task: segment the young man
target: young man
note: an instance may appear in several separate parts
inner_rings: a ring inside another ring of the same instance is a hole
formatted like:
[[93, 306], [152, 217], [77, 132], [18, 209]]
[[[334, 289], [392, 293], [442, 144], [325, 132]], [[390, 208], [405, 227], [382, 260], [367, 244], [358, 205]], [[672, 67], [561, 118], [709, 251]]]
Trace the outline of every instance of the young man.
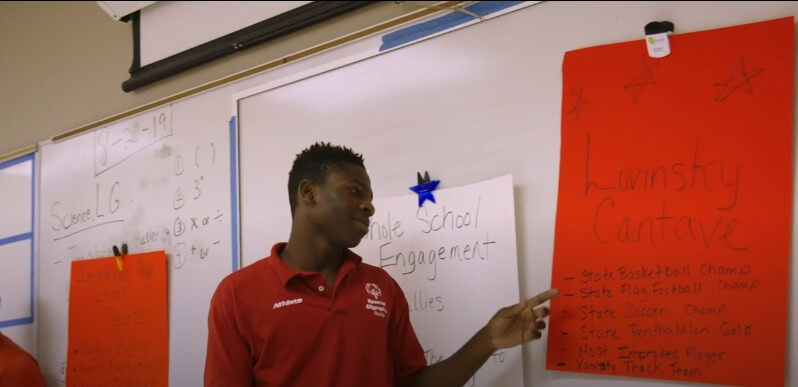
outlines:
[[[408, 304], [398, 284], [382, 269], [365, 263], [349, 249], [356, 246], [368, 231], [369, 219], [374, 213], [370, 181], [361, 156], [344, 147], [316, 143], [298, 155], [289, 174], [288, 191], [293, 220], [289, 242], [276, 244], [268, 258], [260, 260], [228, 276], [219, 284], [211, 302], [208, 323], [209, 332], [205, 374], [205, 386], [462, 386], [497, 349], [511, 347], [540, 337], [548, 309], [537, 306], [557, 294], [551, 289], [516, 305], [501, 309], [456, 353], [444, 361], [429, 366], [410, 322]], [[369, 299], [386, 314], [384, 319], [365, 307]]]

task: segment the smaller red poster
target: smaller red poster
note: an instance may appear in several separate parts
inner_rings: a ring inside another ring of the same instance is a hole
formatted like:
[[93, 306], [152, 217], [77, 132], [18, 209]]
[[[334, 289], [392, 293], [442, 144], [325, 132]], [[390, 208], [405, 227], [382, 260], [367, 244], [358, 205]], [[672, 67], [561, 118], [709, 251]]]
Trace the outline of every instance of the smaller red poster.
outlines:
[[124, 256], [121, 271], [115, 257], [76, 261], [72, 262], [69, 301], [67, 370], [66, 386], [104, 385], [157, 386], [167, 386], [169, 361], [168, 338], [166, 256], [164, 251]]

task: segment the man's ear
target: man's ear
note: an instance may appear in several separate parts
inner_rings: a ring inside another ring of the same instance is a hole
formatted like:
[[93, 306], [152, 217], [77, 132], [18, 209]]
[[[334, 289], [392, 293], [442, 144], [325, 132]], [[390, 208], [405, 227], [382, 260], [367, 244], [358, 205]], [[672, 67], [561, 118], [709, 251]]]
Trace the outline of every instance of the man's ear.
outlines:
[[300, 198], [300, 200], [306, 204], [311, 205], [315, 203], [315, 196], [316, 194], [315, 189], [315, 185], [309, 180], [305, 179], [300, 182], [298, 187]]

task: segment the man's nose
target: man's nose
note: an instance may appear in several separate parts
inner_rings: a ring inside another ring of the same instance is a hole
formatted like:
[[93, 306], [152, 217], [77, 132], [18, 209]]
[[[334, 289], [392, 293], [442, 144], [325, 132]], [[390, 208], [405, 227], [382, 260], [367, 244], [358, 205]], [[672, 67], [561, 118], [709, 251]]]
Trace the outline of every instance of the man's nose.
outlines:
[[360, 206], [361, 210], [367, 212], [369, 217], [373, 215], [375, 212], [375, 208], [373, 204], [369, 201], [369, 202], [362, 203]]

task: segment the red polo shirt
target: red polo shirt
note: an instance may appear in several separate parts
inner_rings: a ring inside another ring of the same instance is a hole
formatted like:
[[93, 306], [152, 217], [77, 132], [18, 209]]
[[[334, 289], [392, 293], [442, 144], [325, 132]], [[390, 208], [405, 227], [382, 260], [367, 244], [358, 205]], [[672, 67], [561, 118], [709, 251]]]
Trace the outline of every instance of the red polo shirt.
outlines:
[[227, 276], [219, 285], [211, 301], [208, 323], [208, 343], [205, 370], [205, 386], [399, 386], [407, 384], [426, 364], [425, 356], [409, 320], [408, 304], [400, 287], [384, 270], [362, 262], [360, 257], [348, 250], [331, 290], [321, 273], [299, 271], [286, 266], [277, 255], [286, 244], [281, 242], [272, 248], [271, 255]]

